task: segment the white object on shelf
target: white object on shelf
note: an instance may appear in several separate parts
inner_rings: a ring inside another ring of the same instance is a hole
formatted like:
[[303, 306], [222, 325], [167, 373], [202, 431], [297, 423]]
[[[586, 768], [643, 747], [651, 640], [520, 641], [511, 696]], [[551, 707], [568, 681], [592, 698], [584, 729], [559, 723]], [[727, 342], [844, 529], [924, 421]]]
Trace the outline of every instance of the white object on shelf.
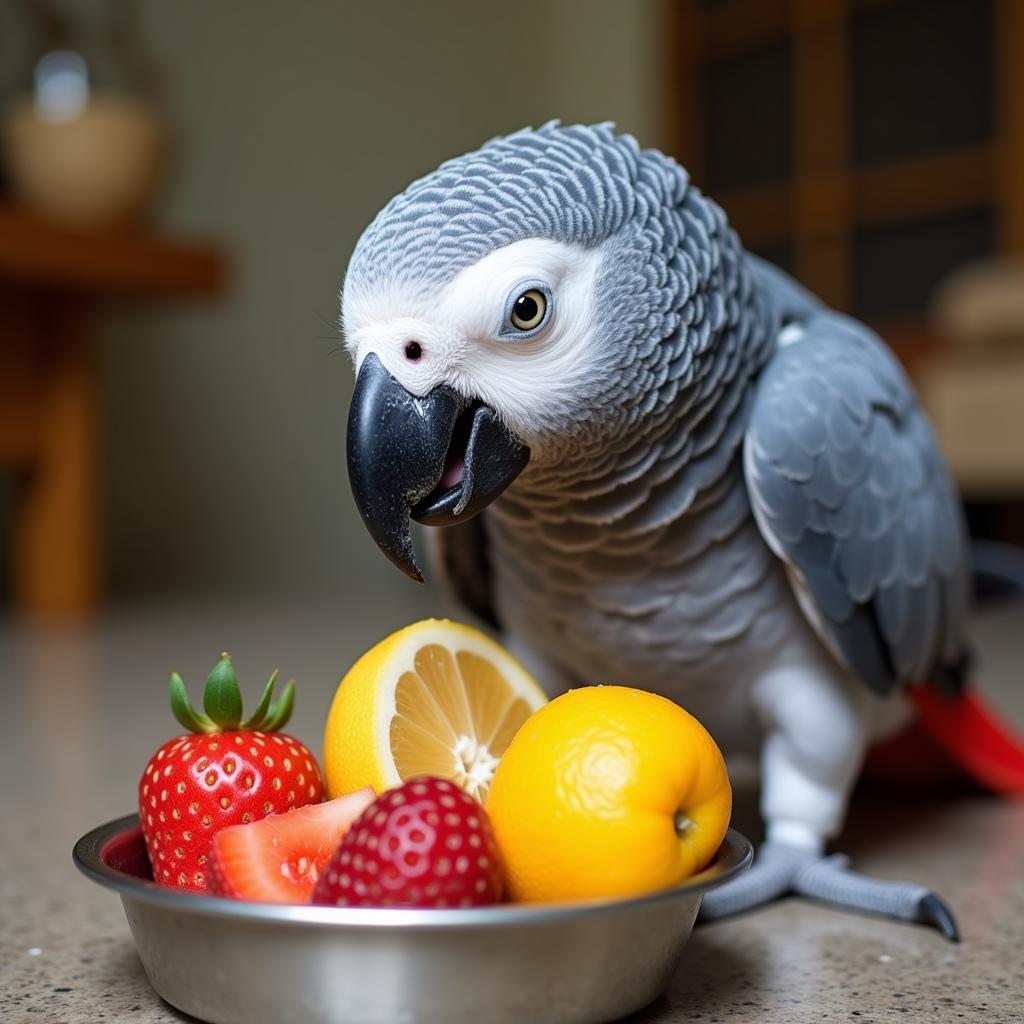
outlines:
[[999, 359], [983, 360], [951, 353], [922, 368], [917, 377], [919, 393], [935, 428], [942, 448], [961, 490], [967, 496], [997, 498], [1024, 495], [1024, 356], [1023, 352], [1011, 358], [1008, 354]]
[[89, 98], [89, 81], [87, 65], [82, 56], [76, 52], [67, 50], [55, 50], [46, 54], [37, 62], [34, 74], [34, 107], [36, 115], [42, 120], [54, 123], [72, 121], [85, 111]]
[[931, 304], [930, 316], [943, 336], [955, 347], [965, 352], [991, 349], [1011, 345], [1024, 353], [1024, 258], [997, 256], [972, 261], [960, 267], [947, 276], [936, 289]]
[[951, 273], [937, 288], [931, 304], [931, 317], [940, 336], [949, 343], [946, 349], [917, 373], [919, 391], [961, 490], [970, 497], [1003, 498], [1024, 496], [1024, 259], [999, 256], [969, 262]]

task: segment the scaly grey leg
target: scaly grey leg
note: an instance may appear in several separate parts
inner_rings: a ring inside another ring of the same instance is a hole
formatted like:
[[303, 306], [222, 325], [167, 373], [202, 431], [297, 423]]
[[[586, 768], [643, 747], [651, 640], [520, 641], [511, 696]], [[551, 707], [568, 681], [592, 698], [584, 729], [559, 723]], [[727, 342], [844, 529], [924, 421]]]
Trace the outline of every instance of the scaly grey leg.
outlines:
[[700, 920], [713, 920], [729, 916], [761, 906], [791, 892], [796, 875], [800, 868], [818, 859], [815, 853], [776, 843], [766, 842], [761, 845], [754, 863], [748, 871], [730, 883], [705, 895], [700, 911]]
[[805, 896], [828, 905], [875, 913], [888, 917], [927, 924], [936, 928], [952, 941], [959, 942], [959, 932], [952, 913], [944, 901], [925, 887], [911, 882], [876, 880], [849, 870], [846, 855], [838, 854], [823, 858], [811, 851], [766, 841], [762, 846], [755, 863], [749, 871], [732, 883], [709, 893], [704, 899], [700, 913], [701, 920], [714, 920], [762, 905], [789, 893]]

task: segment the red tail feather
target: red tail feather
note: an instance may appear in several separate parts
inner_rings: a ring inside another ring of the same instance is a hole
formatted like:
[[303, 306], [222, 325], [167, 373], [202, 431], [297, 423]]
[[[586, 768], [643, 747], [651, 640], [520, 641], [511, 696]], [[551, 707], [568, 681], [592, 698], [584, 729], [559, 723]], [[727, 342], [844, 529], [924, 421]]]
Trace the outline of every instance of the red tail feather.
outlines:
[[1024, 794], [1024, 739], [1016, 735], [1002, 722], [977, 693], [965, 692], [954, 697], [947, 697], [928, 687], [914, 687], [910, 693], [924, 729], [948, 757], [952, 760], [974, 781], [994, 792], [1012, 794]]
[[900, 734], [876, 746], [870, 751], [863, 775], [870, 781], [884, 781], [912, 787], [931, 786], [966, 778], [995, 793], [1024, 794], [1024, 740], [1003, 723], [977, 693], [969, 692], [954, 696], [946, 696], [927, 686], [911, 688], [909, 695], [917, 713], [915, 720]]

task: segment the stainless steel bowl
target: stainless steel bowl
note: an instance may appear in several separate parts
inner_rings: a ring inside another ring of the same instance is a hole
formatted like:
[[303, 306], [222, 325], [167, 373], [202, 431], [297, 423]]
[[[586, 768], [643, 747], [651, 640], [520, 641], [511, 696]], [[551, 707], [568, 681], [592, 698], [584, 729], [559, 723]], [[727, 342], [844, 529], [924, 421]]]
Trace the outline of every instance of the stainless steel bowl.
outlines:
[[119, 893], [147, 975], [158, 994], [178, 1009], [214, 1024], [570, 1024], [600, 1024], [644, 1007], [664, 990], [677, 967], [704, 893], [743, 872], [753, 858], [749, 841], [731, 829], [711, 866], [682, 885], [638, 899], [551, 905], [508, 905], [462, 910], [370, 910], [251, 903], [189, 894], [153, 884], [136, 815], [102, 825], [79, 840], [73, 851], [75, 863], [89, 878]]

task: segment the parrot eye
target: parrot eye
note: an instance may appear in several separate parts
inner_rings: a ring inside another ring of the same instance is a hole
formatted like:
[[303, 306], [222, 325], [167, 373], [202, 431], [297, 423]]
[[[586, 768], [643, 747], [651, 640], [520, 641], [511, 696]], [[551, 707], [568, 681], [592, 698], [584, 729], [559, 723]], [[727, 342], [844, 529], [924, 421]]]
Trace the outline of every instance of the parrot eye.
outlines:
[[546, 286], [524, 283], [512, 291], [506, 306], [503, 334], [518, 339], [524, 334], [532, 334], [545, 324], [551, 310], [551, 298]]
[[546, 314], [546, 298], [538, 289], [531, 289], [518, 296], [513, 305], [510, 318], [514, 327], [524, 331], [531, 330], [540, 324]]

